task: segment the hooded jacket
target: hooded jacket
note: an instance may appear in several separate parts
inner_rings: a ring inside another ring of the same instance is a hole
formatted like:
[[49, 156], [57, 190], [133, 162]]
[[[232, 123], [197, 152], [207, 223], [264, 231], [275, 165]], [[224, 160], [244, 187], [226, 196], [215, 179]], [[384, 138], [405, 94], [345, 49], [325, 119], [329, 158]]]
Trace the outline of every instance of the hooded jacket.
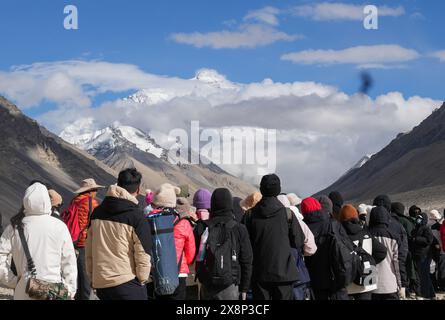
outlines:
[[295, 259], [292, 254], [291, 247], [298, 249], [302, 248], [304, 244], [304, 235], [296, 217], [292, 213], [290, 224], [288, 220], [287, 210], [275, 196], [263, 196], [261, 200], [251, 211], [245, 214], [250, 218], [245, 219], [247, 228], [249, 232], [253, 250], [253, 273], [252, 277], [253, 281], [264, 282], [296, 282], [298, 278]]
[[378, 206], [373, 208], [370, 214], [369, 231], [373, 237], [377, 238], [377, 240], [385, 246], [387, 250], [386, 258], [380, 262], [377, 266], [378, 275], [377, 288], [373, 293], [380, 294], [390, 294], [398, 292], [402, 285], [401, 280], [399, 266], [399, 248], [398, 243], [400, 242], [399, 235], [394, 233], [390, 228], [390, 216], [386, 208], [382, 206]]
[[412, 219], [404, 214], [405, 210], [404, 204], [397, 202], [391, 204], [391, 211], [392, 213], [397, 215], [398, 220], [405, 230], [409, 241], [409, 239], [415, 227], [415, 224], [414, 224]]
[[411, 241], [412, 255], [414, 259], [423, 259], [427, 257], [431, 246], [433, 242], [434, 237], [431, 230], [427, 225], [428, 217], [426, 213], [421, 213], [422, 219], [416, 225], [411, 235]]
[[86, 267], [87, 273], [92, 282], [93, 288], [98, 289], [114, 287], [130, 281], [136, 278], [142, 283], [148, 282], [151, 266], [151, 230], [148, 220], [144, 216], [143, 211], [139, 208], [137, 199], [121, 187], [114, 185], [109, 187], [105, 199], [94, 211], [91, 218], [91, 223], [88, 231], [86, 249]]
[[374, 200], [373, 205], [378, 206], [384, 206], [388, 213], [390, 217], [388, 226], [392, 233], [397, 237], [398, 245], [398, 251], [399, 269], [401, 278], [402, 286], [406, 288], [409, 284], [409, 282], [406, 264], [407, 259], [409, 250], [409, 246], [408, 235], [404, 227], [400, 221], [399, 215], [391, 211], [392, 205], [390, 198], [386, 195], [378, 195]]
[[212, 203], [210, 215], [210, 219], [204, 222], [206, 227], [218, 224], [219, 223], [225, 224], [232, 220], [237, 222], [233, 228], [236, 244], [237, 259], [239, 266], [238, 278], [236, 280], [240, 292], [246, 292], [249, 290], [252, 274], [252, 270], [253, 254], [248, 232], [246, 226], [236, 221], [236, 220], [233, 211], [233, 201], [229, 190], [224, 188], [219, 188], [214, 191], [212, 195]]
[[[387, 252], [386, 247], [382, 244], [366, 230], [361, 226], [360, 222], [358, 219], [359, 218], [347, 220], [341, 223], [352, 242], [357, 246], [361, 243], [361, 247], [369, 254], [374, 258], [377, 265], [386, 258]], [[373, 291], [377, 288], [377, 284], [366, 286], [360, 286], [352, 282], [347, 288], [348, 294], [355, 294]]]
[[312, 288], [319, 291], [323, 290], [327, 290], [334, 292], [344, 288], [340, 280], [334, 276], [330, 252], [331, 244], [327, 239], [329, 239], [329, 234], [335, 234], [336, 237], [340, 237], [349, 241], [349, 239], [342, 225], [336, 220], [330, 217], [327, 211], [321, 209], [310, 212], [304, 212], [304, 221], [313, 233], [317, 247], [317, 250], [314, 255], [305, 258], [305, 262], [310, 275]]
[[285, 207], [290, 209], [294, 214], [297, 218], [303, 232], [304, 236], [304, 241], [303, 254], [306, 256], [311, 256], [316, 252], [317, 248], [314, 236], [311, 231], [307, 225], [303, 220], [303, 217], [299, 211], [297, 207], [291, 205], [286, 195], [279, 195], [277, 198]]
[[[51, 204], [47, 188], [38, 182], [27, 188], [23, 202], [25, 217], [23, 218], [24, 230], [31, 256], [35, 265], [38, 279], [56, 283], [63, 282], [68, 289], [71, 298], [75, 295], [77, 287], [77, 265], [75, 252], [69, 231], [63, 222], [51, 216]], [[17, 230], [9, 225], [4, 232], [0, 240], [0, 282], [4, 285], [14, 289], [14, 300], [32, 300], [25, 291], [26, 284], [29, 278], [27, 267], [27, 260]], [[12, 256], [17, 272], [17, 277], [12, 273], [10, 262]]]

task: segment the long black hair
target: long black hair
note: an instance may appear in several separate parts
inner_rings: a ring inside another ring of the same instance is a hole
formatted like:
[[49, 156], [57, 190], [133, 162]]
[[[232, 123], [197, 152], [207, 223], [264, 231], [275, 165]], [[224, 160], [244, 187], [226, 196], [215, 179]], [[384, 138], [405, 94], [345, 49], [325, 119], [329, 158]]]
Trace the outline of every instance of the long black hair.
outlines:
[[10, 221], [14, 229], [23, 228], [23, 218], [25, 217], [24, 208], [23, 206], [22, 206], [18, 213], [11, 218]]

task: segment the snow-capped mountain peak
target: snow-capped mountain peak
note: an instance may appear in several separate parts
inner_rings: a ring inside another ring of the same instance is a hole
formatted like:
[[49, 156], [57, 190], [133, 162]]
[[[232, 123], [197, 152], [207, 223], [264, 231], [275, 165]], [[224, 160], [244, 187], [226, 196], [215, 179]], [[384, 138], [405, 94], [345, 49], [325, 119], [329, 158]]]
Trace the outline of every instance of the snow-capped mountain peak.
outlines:
[[64, 130], [60, 135], [61, 138], [70, 143], [75, 145], [79, 148], [84, 150], [96, 157], [102, 158], [107, 156], [114, 151], [115, 148], [119, 147], [132, 146], [141, 151], [152, 154], [159, 158], [165, 157], [166, 151], [156, 143], [154, 139], [150, 137], [147, 133], [133, 127], [116, 124], [113, 125], [100, 130], [89, 130], [84, 127], [82, 128], [78, 126], [77, 122]]
[[372, 154], [368, 154], [366, 155], [359, 160], [350, 170], [356, 169], [360, 168], [370, 160], [372, 156]]

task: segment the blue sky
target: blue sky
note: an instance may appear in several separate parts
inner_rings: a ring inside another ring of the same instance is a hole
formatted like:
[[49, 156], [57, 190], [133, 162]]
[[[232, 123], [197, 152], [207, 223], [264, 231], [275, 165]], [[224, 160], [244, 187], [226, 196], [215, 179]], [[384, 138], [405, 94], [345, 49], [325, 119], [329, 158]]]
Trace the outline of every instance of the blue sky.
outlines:
[[[181, 128], [192, 120], [202, 120], [208, 127], [243, 126], [281, 129], [277, 144], [278, 173], [290, 177], [285, 185], [301, 194], [316, 192], [334, 181], [364, 155], [377, 152], [391, 141], [398, 133], [409, 131], [440, 105], [444, 98], [445, 44], [443, 21], [445, 2], [440, 0], [371, 0], [366, 2], [342, 0], [246, 1], [233, 0], [217, 1], [202, 0], [190, 1], [37, 0], [1, 0], [0, 5], [0, 92], [53, 132], [59, 133], [71, 123], [82, 120], [81, 124], [94, 124], [94, 128], [81, 128], [87, 130], [100, 129], [116, 121], [148, 131]], [[120, 99], [143, 89], [150, 89], [149, 96], [161, 100], [147, 109], [133, 104], [123, 111]], [[366, 3], [379, 7], [379, 30], [364, 30], [362, 11]], [[79, 30], [65, 30], [63, 8], [69, 4], [77, 6], [79, 13]], [[368, 97], [355, 95], [360, 87], [360, 74], [363, 67], [375, 80]], [[197, 71], [204, 68], [206, 76], [216, 79], [221, 87], [199, 80], [191, 80]]]
[[[445, 38], [443, 34], [443, 14], [445, 10], [445, 2], [436, 0], [372, 1], [374, 5], [403, 6], [406, 14], [398, 17], [381, 17], [379, 30], [364, 30], [361, 21], [312, 21], [308, 18], [286, 16], [280, 19], [279, 29], [289, 34], [303, 34], [305, 39], [290, 42], [278, 41], [269, 45], [253, 48], [223, 49], [201, 48], [177, 43], [169, 38], [170, 34], [177, 32], [207, 32], [228, 29], [224, 22], [230, 21], [240, 23], [249, 11], [268, 6], [285, 9], [298, 5], [305, 5], [309, 1], [145, 1], [141, 0], [123, 1], [101, 1], [79, 0], [65, 1], [43, 0], [35, 1], [13, 0], [2, 0], [0, 7], [0, 34], [3, 45], [1, 52], [0, 69], [5, 71], [14, 65], [74, 59], [96, 59], [112, 62], [122, 62], [136, 65], [150, 73], [191, 78], [195, 71], [203, 67], [216, 69], [233, 81], [240, 82], [260, 81], [269, 77], [276, 81], [317, 81], [337, 86], [347, 93], [353, 93], [359, 86], [358, 69], [353, 65], [337, 65], [326, 67], [314, 65], [297, 65], [280, 59], [281, 55], [290, 52], [309, 49], [341, 49], [359, 45], [396, 44], [426, 54], [445, 48]], [[438, 99], [443, 98], [442, 86], [445, 65], [432, 58], [422, 58], [407, 63], [404, 69], [371, 70], [376, 86], [369, 92], [373, 96], [395, 90], [408, 95], [420, 95]], [[67, 31], [62, 28], [64, 4], [75, 4], [79, 11], [79, 31]], [[362, 3], [357, 1], [342, 1], [353, 4]]]

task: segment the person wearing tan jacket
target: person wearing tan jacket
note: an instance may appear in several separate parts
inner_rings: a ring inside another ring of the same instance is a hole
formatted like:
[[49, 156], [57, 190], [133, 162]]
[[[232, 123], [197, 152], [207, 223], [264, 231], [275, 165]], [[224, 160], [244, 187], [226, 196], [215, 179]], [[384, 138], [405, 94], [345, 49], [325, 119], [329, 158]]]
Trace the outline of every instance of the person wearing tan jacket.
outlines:
[[149, 279], [151, 267], [151, 231], [149, 223], [139, 206], [136, 197], [139, 193], [142, 175], [135, 169], [128, 169], [119, 173], [118, 184], [109, 187], [104, 200], [94, 211], [91, 218], [91, 224], [87, 234], [86, 257], [87, 272], [92, 280], [92, 287], [95, 289], [100, 300], [148, 300], [146, 285]]

